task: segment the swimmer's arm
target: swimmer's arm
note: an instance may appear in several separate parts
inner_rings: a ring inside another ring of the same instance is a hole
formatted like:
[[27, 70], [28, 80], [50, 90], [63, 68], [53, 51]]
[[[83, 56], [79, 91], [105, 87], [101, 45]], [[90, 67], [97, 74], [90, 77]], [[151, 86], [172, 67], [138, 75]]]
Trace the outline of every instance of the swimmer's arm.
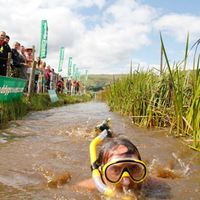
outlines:
[[77, 185], [76, 183], [76, 186], [87, 189], [91, 190], [95, 190], [96, 188], [94, 181], [90, 178], [91, 179], [87, 179], [78, 183]]

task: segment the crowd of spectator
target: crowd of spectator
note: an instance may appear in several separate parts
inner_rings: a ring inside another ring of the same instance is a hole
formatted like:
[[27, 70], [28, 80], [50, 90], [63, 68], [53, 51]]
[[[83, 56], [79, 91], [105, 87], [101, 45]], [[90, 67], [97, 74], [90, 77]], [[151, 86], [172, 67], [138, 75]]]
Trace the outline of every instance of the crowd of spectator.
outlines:
[[10, 38], [4, 31], [0, 31], [0, 76], [7, 76], [24, 79], [28, 82], [33, 65], [33, 60], [36, 66], [34, 78], [34, 93], [43, 93], [49, 90], [55, 90], [59, 93], [74, 94], [79, 94], [83, 91], [83, 87], [78, 80], [73, 80], [71, 76], [64, 80], [59, 74], [55, 73], [54, 68], [47, 64], [42, 60], [38, 57], [34, 60], [33, 54], [33, 49], [24, 47], [23, 45], [18, 42], [14, 42], [13, 48], [10, 47], [9, 42]]

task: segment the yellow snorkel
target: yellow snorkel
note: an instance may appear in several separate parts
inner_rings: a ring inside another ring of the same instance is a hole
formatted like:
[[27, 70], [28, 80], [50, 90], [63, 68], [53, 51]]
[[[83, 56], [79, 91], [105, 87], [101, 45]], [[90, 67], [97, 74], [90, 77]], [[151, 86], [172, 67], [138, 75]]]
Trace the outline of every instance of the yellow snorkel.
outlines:
[[108, 136], [109, 130], [106, 129], [102, 131], [98, 136], [94, 138], [90, 144], [90, 160], [92, 172], [92, 177], [98, 190], [102, 193], [108, 196], [114, 196], [114, 191], [110, 188], [104, 184], [101, 178], [101, 175], [98, 168], [95, 163], [97, 159], [96, 151], [96, 146], [99, 144]]
[[[96, 150], [97, 145], [101, 143], [106, 137], [111, 137], [111, 131], [108, 126], [108, 129], [103, 130], [100, 134], [91, 141], [90, 146], [90, 160], [92, 173], [92, 177], [95, 184], [98, 190], [103, 194], [110, 197], [116, 197], [116, 192], [112, 189], [103, 183], [101, 176], [101, 174], [99, 170], [99, 165], [98, 167], [96, 163], [97, 157], [97, 148]], [[129, 197], [131, 196], [123, 195], [122, 199], [124, 200], [128, 200], [133, 199]]]

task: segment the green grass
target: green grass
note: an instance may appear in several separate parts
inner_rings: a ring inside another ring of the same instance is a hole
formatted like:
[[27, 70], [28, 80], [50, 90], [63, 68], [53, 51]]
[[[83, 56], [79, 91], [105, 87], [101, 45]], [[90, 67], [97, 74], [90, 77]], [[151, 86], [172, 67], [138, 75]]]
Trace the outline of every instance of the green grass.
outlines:
[[28, 110], [29, 109], [27, 104], [25, 100], [23, 99], [22, 99], [18, 101], [14, 101], [6, 103], [1, 102], [0, 105], [0, 128], [2, 128], [8, 121], [12, 120], [16, 120], [17, 118], [21, 118], [23, 116], [27, 114]]
[[19, 119], [26, 115], [29, 111], [35, 111], [46, 110], [51, 108], [65, 105], [70, 104], [85, 102], [91, 100], [92, 96], [89, 94], [73, 96], [69, 96], [64, 94], [60, 94], [58, 95], [59, 99], [59, 101], [52, 103], [48, 94], [40, 94], [38, 95], [33, 95], [30, 99], [30, 101], [27, 100], [27, 97], [23, 97], [19, 100], [18, 101], [6, 102], [0, 102], [0, 128], [2, 128], [6, 125], [8, 121], [13, 120]]
[[128, 75], [117, 80], [110, 86], [109, 85], [104, 93], [104, 97], [106, 92], [106, 95], [108, 104], [112, 110], [131, 117], [134, 123], [140, 126], [153, 127], [168, 127], [172, 135], [180, 137], [189, 137], [193, 139], [192, 145], [193, 149], [200, 149], [200, 77], [199, 75], [200, 71], [199, 67], [200, 59], [198, 55], [198, 59], [194, 59], [193, 68], [192, 70], [186, 70], [188, 56], [189, 34], [187, 37], [183, 61], [173, 64], [170, 63], [164, 43], [161, 35], [160, 34], [161, 45], [162, 51], [161, 49], [162, 62], [165, 61], [165, 70], [161, 66], [162, 73], [158, 74], [151, 70], [143, 71], [139, 70], [132, 72]]
[[[113, 83], [113, 79], [114, 79], [113, 75], [109, 74], [99, 74], [97, 75], [93, 74], [89, 74], [88, 77], [88, 79], [86, 83], [86, 90], [89, 91], [94, 91], [94, 92], [102, 90], [107, 86]], [[115, 79], [117, 79], [126, 75], [121, 74], [117, 74], [116, 76], [115, 74]], [[84, 76], [81, 77], [81, 78], [84, 83]]]

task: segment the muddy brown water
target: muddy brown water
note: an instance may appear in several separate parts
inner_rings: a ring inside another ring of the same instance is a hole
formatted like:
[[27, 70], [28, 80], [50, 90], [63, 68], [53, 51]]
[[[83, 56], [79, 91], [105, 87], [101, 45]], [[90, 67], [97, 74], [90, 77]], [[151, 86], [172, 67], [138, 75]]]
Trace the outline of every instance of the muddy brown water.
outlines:
[[[89, 102], [61, 107], [45, 111], [31, 113], [22, 119], [10, 123], [8, 128], [0, 131], [0, 200], [19, 200], [23, 199], [28, 200], [47, 200], [51, 199], [62, 200], [73, 200], [104, 199], [98, 191], [92, 192], [75, 187], [78, 182], [91, 177], [89, 161], [89, 143], [93, 137], [92, 133], [95, 125], [108, 117], [112, 117], [112, 128], [116, 134], [123, 134], [130, 138], [137, 146], [143, 158], [151, 169], [157, 169], [157, 176], [160, 169], [171, 167], [172, 175], [166, 175], [166, 178], [160, 178], [170, 187], [171, 193], [170, 197], [161, 197], [167, 199], [196, 200], [200, 198], [200, 154], [188, 148], [182, 140], [167, 136], [167, 132], [162, 130], [148, 130], [135, 127], [127, 117], [123, 117], [116, 113], [110, 112], [106, 104], [99, 102]], [[157, 199], [152, 197], [147, 198], [148, 199]], [[161, 174], [163, 175], [162, 169]]]

